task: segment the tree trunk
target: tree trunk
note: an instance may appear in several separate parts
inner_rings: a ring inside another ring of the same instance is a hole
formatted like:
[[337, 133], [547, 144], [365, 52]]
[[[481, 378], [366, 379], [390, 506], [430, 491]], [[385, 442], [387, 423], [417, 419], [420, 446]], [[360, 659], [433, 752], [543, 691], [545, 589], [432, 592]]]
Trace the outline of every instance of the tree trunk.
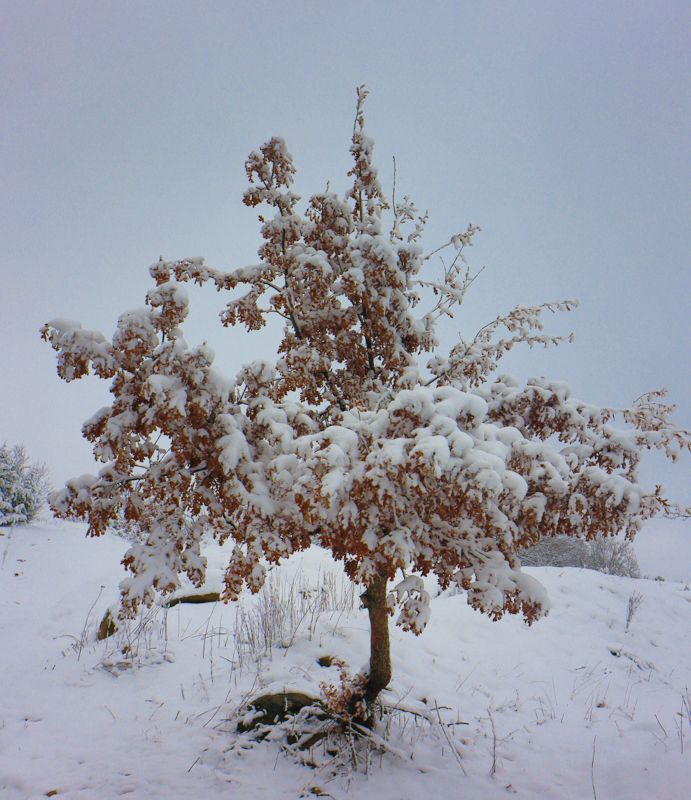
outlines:
[[370, 671], [365, 698], [368, 706], [372, 705], [380, 693], [390, 683], [392, 672], [391, 665], [389, 631], [389, 617], [387, 607], [387, 585], [388, 579], [386, 573], [379, 573], [372, 579], [362, 597], [363, 604], [368, 610], [370, 625]]

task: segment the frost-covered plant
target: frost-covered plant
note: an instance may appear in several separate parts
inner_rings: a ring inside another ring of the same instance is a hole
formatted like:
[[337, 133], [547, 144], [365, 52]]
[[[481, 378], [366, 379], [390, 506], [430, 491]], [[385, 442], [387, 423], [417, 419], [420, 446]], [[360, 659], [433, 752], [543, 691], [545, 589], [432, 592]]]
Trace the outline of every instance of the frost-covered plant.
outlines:
[[526, 566], [583, 567], [612, 575], [627, 577], [640, 577], [640, 571], [635, 551], [630, 541], [615, 537], [606, 538], [600, 534], [590, 541], [564, 535], [559, 535], [554, 537], [544, 538], [536, 544], [519, 552], [521, 563]]
[[[59, 319], [44, 325], [43, 336], [58, 353], [58, 374], [68, 382], [92, 372], [111, 381], [112, 403], [87, 421], [82, 429], [103, 469], [73, 480], [50, 501], [59, 516], [88, 519], [90, 535], [100, 536], [120, 510], [148, 531], [146, 543], [134, 543], [123, 560], [131, 575], [121, 586], [124, 612], [177, 588], [180, 572], [201, 585], [207, 566], [199, 548], [203, 531], [235, 543], [225, 575], [225, 598], [236, 598], [244, 586], [257, 593], [266, 578], [265, 561], [276, 562], [315, 543], [331, 551], [353, 581], [362, 585], [371, 628], [370, 666], [365, 699], [370, 706], [390, 680], [389, 615], [398, 608], [397, 623], [419, 634], [429, 617], [428, 597], [419, 578], [433, 573], [443, 588], [452, 584], [466, 591], [470, 604], [495, 619], [521, 611], [530, 623], [546, 612], [549, 600], [538, 581], [522, 572], [517, 550], [559, 533], [591, 539], [624, 531], [631, 538], [645, 519], [672, 509], [659, 486], [648, 492], [638, 483], [638, 466], [644, 449], [660, 449], [673, 459], [691, 446], [691, 434], [674, 427], [662, 392], [648, 393], [628, 409], [602, 408], [577, 400], [565, 384], [536, 377], [523, 384], [498, 372], [502, 357], [518, 344], [551, 346], [563, 339], [543, 332], [543, 315], [573, 308], [575, 301], [516, 307], [441, 353], [436, 329], [458, 311], [474, 278], [464, 258], [478, 230], [473, 224], [427, 255], [421, 242], [425, 221], [408, 197], [390, 207], [380, 185], [364, 118], [365, 89], [359, 90], [352, 144], [352, 184], [343, 197], [329, 190], [312, 195], [302, 213], [292, 187], [296, 167], [283, 139], [276, 137], [248, 156], [246, 206], [261, 207], [259, 263], [226, 272], [207, 266], [202, 259], [161, 260], [149, 270], [155, 282], [142, 309], [121, 315], [112, 339]], [[246, 328], [240, 344], [276, 316], [284, 325], [274, 361], [250, 361], [230, 380], [213, 369], [213, 353], [207, 345], [189, 348], [181, 330], [188, 313], [186, 283], [209, 284], [231, 296], [220, 317], [225, 326]], [[390, 594], [388, 586], [401, 570], [404, 577]]]
[[45, 502], [48, 489], [48, 471], [45, 465], [31, 462], [23, 445], [9, 446], [5, 442], [0, 447], [0, 526], [28, 523], [34, 519]]
[[579, 567], [584, 567], [588, 542], [572, 536], [558, 535], [553, 537], [545, 538], [524, 550], [519, 551], [519, 555], [522, 565], [528, 566]]
[[271, 652], [274, 645], [278, 644], [286, 648], [290, 647], [300, 631], [312, 640], [323, 613], [337, 611], [344, 612], [354, 610], [356, 594], [353, 585], [340, 573], [341, 581], [332, 570], [318, 573], [315, 587], [299, 573], [290, 578], [278, 573], [267, 579], [253, 604], [248, 608], [239, 605], [236, 620], [237, 646], [241, 649], [246, 648], [255, 660]]
[[636, 578], [640, 577], [640, 570], [635, 551], [630, 541], [614, 538], [606, 538], [600, 535], [593, 540], [587, 543], [583, 566], [587, 568], [595, 570], [611, 575]]
[[629, 628], [638, 609], [644, 600], [644, 596], [639, 592], [633, 591], [628, 598], [627, 605], [626, 620], [625, 631], [628, 632]]
[[110, 532], [115, 535], [130, 542], [144, 542], [147, 537], [146, 531], [142, 529], [140, 522], [136, 519], [126, 519], [123, 508], [120, 508], [110, 523], [109, 528]]

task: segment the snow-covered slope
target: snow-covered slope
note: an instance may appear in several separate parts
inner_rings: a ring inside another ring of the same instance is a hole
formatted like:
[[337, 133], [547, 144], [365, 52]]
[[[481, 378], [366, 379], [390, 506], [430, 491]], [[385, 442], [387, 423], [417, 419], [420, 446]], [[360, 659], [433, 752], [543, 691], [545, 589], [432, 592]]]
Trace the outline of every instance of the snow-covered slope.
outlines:
[[[257, 662], [237, 635], [257, 601], [243, 599], [240, 605], [178, 605], [165, 614], [160, 610], [104, 642], [95, 642], [96, 627], [107, 607], [116, 601], [125, 542], [114, 537], [86, 541], [82, 525], [52, 522], [0, 530], [0, 790], [2, 799], [54, 796], [69, 798], [291, 798], [317, 796], [390, 800], [453, 798], [492, 800], [512, 794], [529, 799], [682, 800], [691, 787], [691, 729], [688, 704], [691, 681], [691, 590], [684, 583], [615, 578], [584, 570], [547, 568], [530, 570], [548, 589], [553, 606], [550, 615], [530, 628], [514, 617], [494, 623], [468, 608], [463, 595], [436, 595], [429, 627], [421, 637], [393, 631], [394, 680], [385, 700], [408, 710], [390, 716], [385, 753], [361, 753], [355, 772], [338, 765], [349, 758], [315, 752], [316, 769], [301, 765], [269, 741], [247, 747], [228, 718], [243, 699], [268, 687], [295, 689], [318, 695], [320, 681], [336, 681], [337, 670], [316, 663], [323, 654], [342, 657], [357, 671], [367, 660], [368, 632], [365, 611], [347, 609], [353, 593], [337, 579], [339, 567], [314, 550], [292, 560], [273, 581], [275, 586], [301, 591], [302, 608], [287, 635]], [[327, 582], [335, 610], [316, 614], [308, 588]], [[210, 586], [220, 581], [224, 552], [210, 545]], [[627, 604], [634, 591], [644, 598], [626, 630]]]

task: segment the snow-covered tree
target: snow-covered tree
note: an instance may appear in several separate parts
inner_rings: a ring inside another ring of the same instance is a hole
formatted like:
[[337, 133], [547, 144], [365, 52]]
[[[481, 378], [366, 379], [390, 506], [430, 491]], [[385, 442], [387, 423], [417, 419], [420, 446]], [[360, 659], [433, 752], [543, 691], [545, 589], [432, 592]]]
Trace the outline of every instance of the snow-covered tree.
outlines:
[[0, 526], [28, 523], [35, 518], [45, 501], [48, 490], [47, 468], [41, 464], [31, 462], [23, 445], [10, 446], [5, 442], [0, 447]]
[[[113, 401], [84, 424], [83, 433], [104, 465], [98, 475], [81, 476], [50, 498], [59, 516], [88, 519], [90, 535], [99, 536], [118, 514], [140, 522], [147, 541], [132, 544], [123, 561], [131, 574], [121, 585], [125, 612], [177, 588], [180, 573], [201, 585], [206, 572], [200, 544], [204, 531], [234, 543], [225, 577], [225, 598], [234, 599], [245, 586], [256, 593], [265, 581], [266, 566], [314, 544], [330, 551], [359, 585], [371, 625], [371, 653], [364, 700], [369, 707], [391, 679], [388, 618], [419, 635], [429, 620], [429, 604], [421, 576], [434, 574], [441, 585], [462, 587], [471, 605], [494, 618], [520, 611], [530, 623], [546, 612], [549, 603], [542, 585], [522, 571], [517, 551], [559, 533], [591, 539], [624, 531], [632, 538], [645, 519], [671, 508], [658, 486], [649, 491], [639, 486], [637, 470], [644, 449], [660, 449], [673, 459], [690, 446], [690, 433], [674, 428], [661, 391], [645, 395], [627, 410], [600, 408], [575, 399], [566, 385], [536, 377], [524, 384], [497, 372], [502, 357], [517, 344], [551, 346], [562, 340], [543, 331], [543, 314], [572, 309], [574, 300], [515, 308], [441, 354], [436, 334], [440, 321], [454, 317], [474, 277], [464, 259], [478, 229], [473, 225], [450, 238], [442, 271], [421, 244], [425, 220], [408, 197], [390, 208], [380, 185], [362, 113], [366, 91], [360, 88], [352, 142], [352, 184], [343, 197], [328, 190], [311, 196], [303, 213], [292, 189], [295, 167], [283, 139], [274, 138], [248, 157], [245, 205], [262, 209], [259, 263], [227, 272], [207, 266], [201, 258], [158, 262], [150, 270], [156, 286], [147, 293], [146, 308], [121, 315], [111, 341], [76, 324], [55, 320], [41, 331], [58, 353], [58, 374], [68, 382], [91, 372], [110, 381]], [[221, 315], [223, 325], [247, 330], [236, 335], [240, 347], [273, 316], [284, 322], [275, 361], [250, 361], [232, 381], [216, 372], [209, 346], [187, 347], [181, 329], [189, 310], [185, 283], [210, 284], [231, 296]]]

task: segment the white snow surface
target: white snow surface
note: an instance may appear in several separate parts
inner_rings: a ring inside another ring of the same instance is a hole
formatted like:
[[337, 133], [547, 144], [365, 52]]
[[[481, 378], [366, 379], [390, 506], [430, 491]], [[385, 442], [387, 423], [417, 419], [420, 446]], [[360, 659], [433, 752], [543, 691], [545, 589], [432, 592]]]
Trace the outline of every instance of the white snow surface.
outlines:
[[[239, 659], [233, 635], [238, 608], [249, 609], [256, 600], [247, 597], [234, 604], [178, 605], [165, 613], [156, 609], [140, 632], [96, 642], [96, 628], [106, 609], [116, 602], [126, 542], [109, 534], [96, 542], [85, 538], [85, 525], [52, 521], [0, 530], [0, 798], [56, 798], [302, 798], [316, 797], [409, 800], [462, 797], [466, 800], [492, 800], [514, 794], [527, 800], [624, 800], [682, 800], [691, 787], [691, 722], [686, 704], [691, 683], [691, 588], [683, 582], [620, 578], [586, 570], [547, 568], [525, 570], [545, 586], [552, 602], [549, 616], [529, 627], [515, 616], [494, 622], [469, 608], [464, 595], [441, 592], [433, 581], [424, 581], [431, 598], [431, 621], [420, 638], [391, 626], [394, 680], [383, 699], [418, 713], [399, 714], [390, 728], [387, 753], [372, 755], [367, 770], [303, 766], [270, 741], [243, 748], [228, 718], [248, 695], [284, 688], [319, 694], [319, 681], [337, 681], [337, 670], [316, 663], [322, 654], [343, 658], [356, 672], [368, 660], [368, 628], [365, 610], [325, 612], [258, 661]], [[328, 572], [341, 567], [315, 548], [292, 558], [281, 570], [316, 588]], [[218, 588], [229, 550], [210, 543], [204, 551], [209, 560], [207, 589]], [[627, 601], [634, 591], [644, 599], [626, 631]]]

